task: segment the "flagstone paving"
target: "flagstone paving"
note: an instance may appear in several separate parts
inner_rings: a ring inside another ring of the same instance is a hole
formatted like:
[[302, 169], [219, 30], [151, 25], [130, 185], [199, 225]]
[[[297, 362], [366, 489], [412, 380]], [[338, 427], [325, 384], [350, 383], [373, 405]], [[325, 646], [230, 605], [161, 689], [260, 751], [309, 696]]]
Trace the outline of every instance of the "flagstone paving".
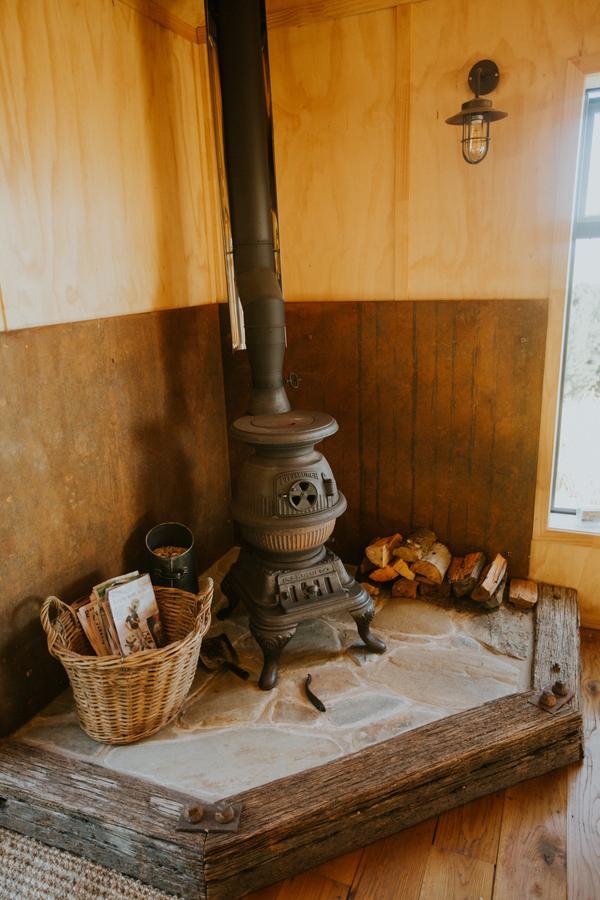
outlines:
[[[19, 731], [20, 738], [52, 749], [58, 747], [69, 754], [211, 800], [219, 798], [322, 764], [459, 711], [530, 687], [533, 615], [504, 608], [500, 616], [450, 604], [379, 597], [373, 628], [388, 644], [384, 655], [364, 653], [351, 619], [341, 615], [301, 625], [282, 655], [279, 683], [272, 692], [263, 692], [256, 686], [262, 660], [242, 609], [224, 623], [214, 617], [210, 634], [227, 633], [239, 654], [239, 664], [251, 673], [247, 682], [230, 673], [209, 673], [199, 670], [187, 700], [178, 718], [157, 735], [133, 745], [112, 747], [93, 742], [79, 728], [70, 691], [64, 693]], [[214, 611], [224, 603], [218, 585], [238, 552], [234, 548], [207, 572], [215, 579]], [[310, 671], [313, 689], [326, 706], [326, 713], [317, 712], [305, 697], [303, 683]]]

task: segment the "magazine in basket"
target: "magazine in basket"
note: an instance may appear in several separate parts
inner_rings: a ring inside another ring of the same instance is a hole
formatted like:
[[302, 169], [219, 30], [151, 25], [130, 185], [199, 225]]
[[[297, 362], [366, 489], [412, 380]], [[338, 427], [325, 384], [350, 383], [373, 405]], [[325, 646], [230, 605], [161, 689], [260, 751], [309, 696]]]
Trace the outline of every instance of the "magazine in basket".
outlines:
[[164, 645], [165, 637], [161, 624], [159, 611], [150, 577], [146, 574], [134, 580], [111, 587], [107, 590], [108, 605], [122, 654], [126, 656], [145, 650], [155, 649]]

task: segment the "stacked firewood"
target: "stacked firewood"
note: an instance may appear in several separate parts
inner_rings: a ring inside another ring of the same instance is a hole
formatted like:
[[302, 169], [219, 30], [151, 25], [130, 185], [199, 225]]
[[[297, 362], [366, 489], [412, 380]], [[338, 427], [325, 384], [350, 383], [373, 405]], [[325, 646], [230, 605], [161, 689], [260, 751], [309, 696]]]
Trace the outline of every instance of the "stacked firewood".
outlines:
[[[398, 533], [386, 537], [374, 539], [367, 547], [359, 571], [360, 575], [370, 580], [362, 584], [373, 596], [379, 593], [378, 585], [391, 584], [391, 596], [410, 599], [420, 596], [429, 599], [444, 599], [452, 596], [462, 599], [470, 599], [488, 610], [497, 609], [503, 602], [508, 582], [508, 566], [506, 558], [499, 553], [488, 564], [482, 551], [471, 552], [464, 557], [454, 556], [446, 545], [439, 541], [431, 529], [422, 527], [417, 529], [405, 539]], [[537, 601], [537, 583], [522, 579], [512, 579], [508, 598], [517, 607], [523, 609], [532, 608]]]

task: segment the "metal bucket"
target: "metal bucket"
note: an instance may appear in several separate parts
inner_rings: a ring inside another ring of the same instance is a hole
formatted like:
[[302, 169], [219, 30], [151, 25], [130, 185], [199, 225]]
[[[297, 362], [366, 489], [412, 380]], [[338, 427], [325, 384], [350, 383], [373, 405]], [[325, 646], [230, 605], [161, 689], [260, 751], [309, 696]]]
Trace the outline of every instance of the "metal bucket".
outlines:
[[[191, 531], [183, 524], [172, 522], [155, 525], [147, 534], [145, 540], [148, 562], [148, 569], [153, 585], [171, 587], [194, 593], [198, 593], [198, 582], [195, 555], [194, 537]], [[173, 547], [182, 548], [182, 553], [171, 556], [163, 556], [155, 552], [164, 547]]]

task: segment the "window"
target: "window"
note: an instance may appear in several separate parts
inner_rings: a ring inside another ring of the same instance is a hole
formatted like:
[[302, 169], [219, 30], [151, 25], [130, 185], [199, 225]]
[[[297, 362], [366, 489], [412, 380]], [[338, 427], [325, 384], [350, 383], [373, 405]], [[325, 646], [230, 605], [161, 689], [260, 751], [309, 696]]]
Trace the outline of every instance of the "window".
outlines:
[[562, 368], [553, 479], [550, 526], [600, 532], [600, 79], [594, 76], [594, 84], [585, 91], [569, 270]]

